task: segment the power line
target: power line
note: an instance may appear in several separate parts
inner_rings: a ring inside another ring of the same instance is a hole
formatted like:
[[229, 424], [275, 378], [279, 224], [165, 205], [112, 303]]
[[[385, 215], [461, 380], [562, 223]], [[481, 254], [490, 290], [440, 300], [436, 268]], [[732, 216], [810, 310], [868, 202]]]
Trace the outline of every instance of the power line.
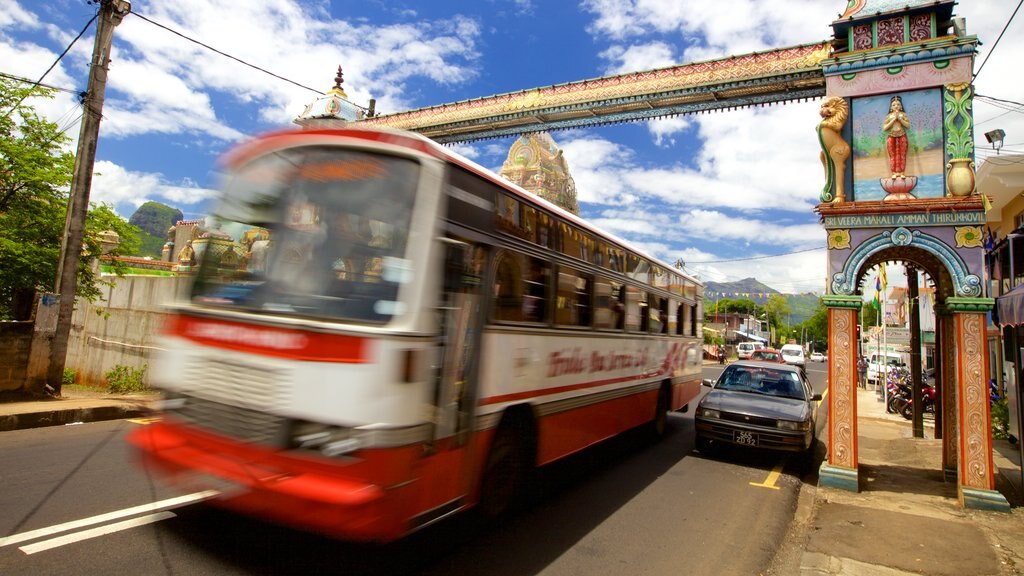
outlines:
[[977, 93], [974, 97], [985, 100], [990, 100], [1003, 103], [1010, 104], [1020, 107], [1020, 106], [1024, 106], [1024, 103], [983, 95]]
[[247, 62], [210, 46], [148, 18], [136, 11], [131, 11], [132, 14], [151, 24], [163, 29], [191, 42], [225, 57], [229, 58], [244, 65], [299, 87], [313, 92], [319, 95], [325, 94], [324, 92], [304, 85]]
[[731, 259], [712, 261], [700, 261], [692, 262], [690, 261], [686, 262], [687, 265], [692, 264], [711, 264], [756, 260], [766, 259], [813, 251], [822, 250], [826, 249], [826, 247], [816, 247], [807, 249], [773, 255], [768, 255], [752, 257]]
[[0, 77], [26, 84], [30, 84], [36, 86], [53, 90], [64, 92], [71, 94], [80, 95], [80, 91], [54, 86], [46, 84], [10, 74], [0, 72]]
[[[75, 38], [70, 43], [38, 80], [36, 84], [41, 83], [42, 81], [48, 74], [62, 59], [70, 50], [73, 46], [84, 34], [97, 18], [99, 14], [98, 11], [87, 23]], [[15, 105], [4, 114], [4, 117], [9, 116], [13, 111], [17, 109], [28, 95], [27, 93], [21, 97]]]
[[982, 63], [977, 72], [974, 73], [973, 77], [975, 80], [982, 70], [1001, 39], [1024, 2], [1024, 0], [1021, 0], [1008, 20], [1006, 24], [989, 51]]

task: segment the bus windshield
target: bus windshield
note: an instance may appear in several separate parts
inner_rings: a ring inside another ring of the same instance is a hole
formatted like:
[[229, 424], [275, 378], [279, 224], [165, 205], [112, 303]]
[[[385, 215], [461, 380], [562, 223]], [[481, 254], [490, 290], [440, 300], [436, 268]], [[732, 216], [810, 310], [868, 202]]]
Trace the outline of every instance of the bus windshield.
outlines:
[[208, 225], [215, 229], [192, 241], [178, 261], [187, 263], [193, 257], [197, 270], [191, 300], [197, 304], [282, 315], [345, 320], [363, 323], [383, 323], [405, 311], [398, 299], [399, 287], [411, 280], [413, 269], [405, 254], [420, 165], [414, 160], [342, 148], [322, 146], [287, 149], [257, 158], [228, 174], [216, 220]]

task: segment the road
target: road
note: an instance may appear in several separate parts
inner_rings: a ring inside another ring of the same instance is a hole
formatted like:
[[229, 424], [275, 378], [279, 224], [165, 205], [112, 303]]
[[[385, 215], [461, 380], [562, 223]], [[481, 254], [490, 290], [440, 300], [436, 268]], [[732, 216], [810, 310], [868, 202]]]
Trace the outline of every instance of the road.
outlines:
[[[671, 415], [668, 435], [661, 443], [649, 444], [638, 434], [629, 434], [543, 470], [540, 494], [533, 505], [499, 525], [483, 524], [474, 514], [464, 514], [387, 546], [346, 544], [220, 512], [201, 503], [171, 500], [182, 495], [163, 488], [132, 464], [122, 436], [145, 421], [116, 421], [0, 433], [0, 453], [5, 455], [0, 480], [0, 574], [67, 575], [107, 573], [162, 574], [283, 574], [306, 573], [463, 575], [592, 574], [763, 574], [783, 542], [795, 510], [802, 474], [815, 466], [779, 455], [730, 451], [709, 459], [693, 451], [693, 411]], [[808, 372], [816, 391], [823, 391], [825, 364], [810, 364]], [[708, 365], [704, 377], [714, 378], [721, 368]]]

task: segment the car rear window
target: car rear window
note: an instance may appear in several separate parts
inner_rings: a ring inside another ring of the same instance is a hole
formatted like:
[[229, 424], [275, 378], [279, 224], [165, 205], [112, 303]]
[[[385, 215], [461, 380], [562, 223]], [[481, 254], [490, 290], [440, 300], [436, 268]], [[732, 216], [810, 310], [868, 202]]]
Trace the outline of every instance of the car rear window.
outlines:
[[716, 385], [716, 389], [753, 393], [806, 400], [805, 393], [798, 376], [793, 372], [757, 367], [732, 365], [725, 370]]

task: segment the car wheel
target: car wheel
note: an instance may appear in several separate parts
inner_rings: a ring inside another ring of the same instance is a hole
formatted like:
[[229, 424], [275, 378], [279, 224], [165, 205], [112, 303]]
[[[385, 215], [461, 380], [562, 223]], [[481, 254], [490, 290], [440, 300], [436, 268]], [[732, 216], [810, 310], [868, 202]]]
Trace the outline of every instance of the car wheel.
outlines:
[[718, 447], [716, 443], [712, 440], [698, 435], [695, 442], [697, 451], [705, 455], [712, 455], [717, 452]]

